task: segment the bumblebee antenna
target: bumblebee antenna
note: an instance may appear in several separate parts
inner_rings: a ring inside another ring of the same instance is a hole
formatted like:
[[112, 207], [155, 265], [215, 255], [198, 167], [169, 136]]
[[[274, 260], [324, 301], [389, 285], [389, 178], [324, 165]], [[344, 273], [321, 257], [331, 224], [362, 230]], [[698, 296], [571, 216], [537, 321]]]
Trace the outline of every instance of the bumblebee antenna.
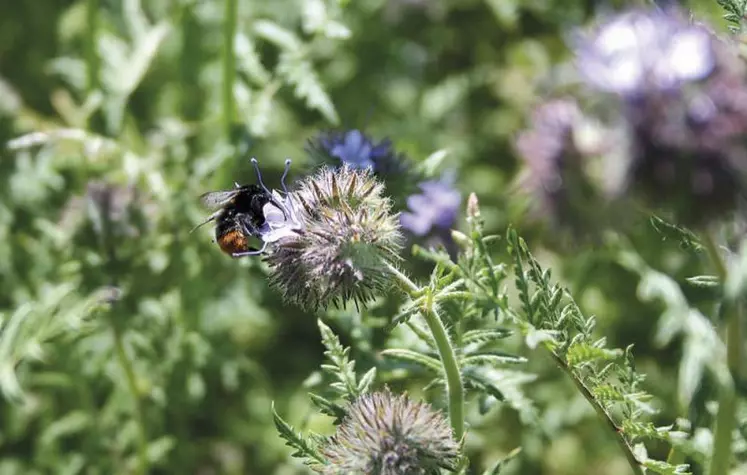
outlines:
[[202, 222], [191, 229], [189, 233], [191, 234], [192, 233], [204, 225], [212, 221], [218, 216], [219, 212], [217, 212], [207, 218]]
[[285, 180], [289, 171], [291, 163], [291, 159], [286, 159], [285, 162], [285, 168], [281, 178], [281, 185], [285, 194], [289, 194], [288, 190], [285, 183]]
[[260, 170], [256, 158], [251, 158], [251, 162], [253, 165], [255, 169], [258, 179], [258, 181], [263, 190], [269, 194], [271, 196], [273, 195], [272, 194], [268, 188], [267, 188], [263, 182]]

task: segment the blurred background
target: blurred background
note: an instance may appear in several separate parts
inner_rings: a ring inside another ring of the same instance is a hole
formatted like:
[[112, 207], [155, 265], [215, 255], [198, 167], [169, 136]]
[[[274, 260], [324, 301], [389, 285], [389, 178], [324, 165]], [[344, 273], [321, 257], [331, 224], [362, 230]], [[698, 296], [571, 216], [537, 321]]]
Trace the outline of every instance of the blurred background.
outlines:
[[[361, 318], [352, 308], [315, 314], [286, 304], [267, 285], [263, 264], [257, 259], [234, 260], [219, 252], [208, 226], [189, 233], [207, 214], [197, 202], [201, 193], [255, 180], [248, 157], [257, 156], [268, 184], [278, 183], [285, 157], [293, 158], [292, 180], [307, 172], [305, 142], [327, 128], [362, 129], [376, 139], [391, 138], [396, 149], [418, 163], [440, 149], [447, 152], [440, 167], [456, 171], [459, 191], [478, 194], [489, 233], [501, 234], [512, 223], [588, 312], [598, 316], [598, 332], [617, 347], [634, 343], [639, 369], [649, 375], [647, 389], [658, 397], [658, 425], [689, 414], [675, 403], [680, 346], [656, 347], [651, 335], [662, 308], [637, 299], [638, 276], [593, 246], [574, 243], [530, 219], [514, 181], [521, 168], [511, 141], [548, 88], [562, 78], [569, 34], [600, 12], [636, 3], [577, 0], [45, 0], [0, 2], [0, 386], [0, 474], [85, 473], [134, 473], [144, 452], [150, 473], [243, 474], [306, 474], [277, 435], [270, 412], [271, 402], [295, 427], [329, 434], [331, 421], [316, 415], [306, 395], [324, 356], [315, 319], [324, 314], [345, 344], [354, 346], [360, 372], [377, 363], [375, 352], [387, 343], [383, 325], [397, 306], [393, 298], [379, 303]], [[628, 469], [612, 438], [585, 401], [546, 357], [534, 354], [517, 378], [533, 374], [507, 404], [497, 405], [484, 416], [471, 409], [468, 447], [476, 474], [519, 445], [524, 452], [504, 470], [506, 474], [624, 474]], [[652, 266], [680, 279], [695, 273], [699, 257], [644, 222], [629, 238]], [[685, 4], [718, 31], [726, 31], [717, 1], [702, 0]], [[418, 396], [420, 380], [403, 388]], [[411, 273], [428, 272], [428, 266], [411, 264]], [[666, 457], [666, 447], [651, 447], [656, 456]], [[500, 244], [494, 249], [499, 260], [506, 252]], [[518, 340], [511, 350], [524, 352]]]

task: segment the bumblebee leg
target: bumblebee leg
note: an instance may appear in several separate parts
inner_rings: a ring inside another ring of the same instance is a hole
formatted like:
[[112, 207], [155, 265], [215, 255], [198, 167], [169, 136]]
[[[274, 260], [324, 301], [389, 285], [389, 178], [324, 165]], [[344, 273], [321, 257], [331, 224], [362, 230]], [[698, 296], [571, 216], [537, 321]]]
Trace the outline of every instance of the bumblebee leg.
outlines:
[[250, 256], [254, 256], [259, 255], [264, 253], [268, 244], [265, 242], [262, 247], [261, 249], [257, 250], [241, 252], [236, 253], [232, 253], [232, 257], [236, 258], [241, 257]]

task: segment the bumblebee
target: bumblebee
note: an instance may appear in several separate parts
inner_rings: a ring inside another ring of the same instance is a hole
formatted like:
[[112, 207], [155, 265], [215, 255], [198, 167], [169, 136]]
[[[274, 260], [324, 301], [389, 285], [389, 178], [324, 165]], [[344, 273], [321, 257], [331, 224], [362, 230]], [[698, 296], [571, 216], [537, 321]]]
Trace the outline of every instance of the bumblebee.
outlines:
[[200, 196], [200, 200], [203, 206], [216, 211], [206, 219], [195, 227], [191, 232], [212, 221], [216, 221], [215, 234], [215, 240], [223, 252], [235, 258], [262, 254], [267, 246], [265, 241], [261, 249], [250, 246], [250, 238], [262, 238], [261, 228], [265, 223], [264, 208], [269, 202], [285, 213], [284, 209], [276, 200], [271, 192], [263, 183], [256, 159], [252, 159], [258, 178], [259, 184], [240, 185], [235, 183], [235, 189], [207, 192]]

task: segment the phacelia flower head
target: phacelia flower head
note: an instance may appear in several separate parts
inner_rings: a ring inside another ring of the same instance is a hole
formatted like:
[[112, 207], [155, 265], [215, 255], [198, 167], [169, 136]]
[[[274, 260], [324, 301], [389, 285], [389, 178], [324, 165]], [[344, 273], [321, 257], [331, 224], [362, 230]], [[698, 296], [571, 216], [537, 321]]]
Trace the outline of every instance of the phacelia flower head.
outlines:
[[310, 143], [311, 148], [326, 155], [330, 158], [337, 161], [337, 165], [346, 164], [352, 168], [364, 169], [370, 168], [376, 171], [381, 167], [386, 165], [395, 158], [391, 142], [387, 140], [376, 143], [369, 137], [359, 130], [354, 129], [346, 131], [328, 131], [322, 133]]
[[354, 169], [370, 169], [376, 177], [382, 180], [388, 191], [395, 199], [402, 198], [414, 190], [413, 185], [420, 180], [420, 176], [413, 165], [405, 155], [396, 152], [391, 141], [387, 139], [378, 142], [358, 129], [346, 130], [325, 131], [309, 141], [307, 149], [315, 165], [328, 165], [334, 167], [346, 165]]
[[396, 215], [392, 213], [390, 200], [383, 195], [383, 185], [372, 176], [370, 169], [356, 169], [344, 164], [340, 169], [324, 167], [315, 174], [302, 180], [294, 190], [282, 196], [278, 194], [283, 210], [268, 204], [265, 211], [266, 225], [262, 239], [273, 241], [265, 257], [272, 270], [271, 283], [280, 289], [289, 301], [313, 308], [352, 301], [357, 305], [369, 300], [390, 282], [387, 263], [398, 259], [398, 253], [401, 247], [401, 237]]
[[601, 91], [617, 93], [622, 99], [620, 105], [630, 144], [626, 164], [626, 189], [640, 191], [651, 207], [667, 209], [673, 213], [676, 220], [685, 224], [698, 225], [735, 209], [745, 189], [744, 176], [747, 166], [744, 140], [747, 135], [747, 78], [743, 61], [725, 44], [703, 27], [692, 24], [672, 9], [626, 13], [613, 18], [604, 24], [577, 49], [579, 68], [587, 83]]
[[[594, 182], [588, 173], [589, 157], [598, 149], [600, 129], [587, 122], [575, 100], [568, 98], [551, 99], [536, 108], [531, 119], [531, 126], [519, 134], [515, 143], [519, 156], [525, 163], [526, 171], [520, 184], [531, 197], [534, 214], [547, 218], [556, 225], [563, 225], [574, 231], [586, 231], [591, 227], [582, 220], [588, 219], [596, 220], [604, 200], [607, 184]], [[611, 172], [605, 175], [615, 175]]]
[[635, 96], [649, 89], [664, 90], [674, 89], [685, 83], [703, 79], [711, 73], [717, 64], [711, 34], [703, 28], [690, 24], [673, 10], [636, 10], [615, 16], [598, 26], [591, 34], [579, 39], [576, 49], [578, 68], [587, 83], [603, 91]]
[[439, 473], [439, 468], [454, 470], [459, 456], [459, 444], [454, 439], [449, 425], [443, 415], [425, 403], [413, 401], [405, 395], [394, 396], [389, 390], [363, 395], [349, 406], [347, 415], [335, 433], [320, 450], [329, 463], [318, 470], [325, 475], [429, 475]]

